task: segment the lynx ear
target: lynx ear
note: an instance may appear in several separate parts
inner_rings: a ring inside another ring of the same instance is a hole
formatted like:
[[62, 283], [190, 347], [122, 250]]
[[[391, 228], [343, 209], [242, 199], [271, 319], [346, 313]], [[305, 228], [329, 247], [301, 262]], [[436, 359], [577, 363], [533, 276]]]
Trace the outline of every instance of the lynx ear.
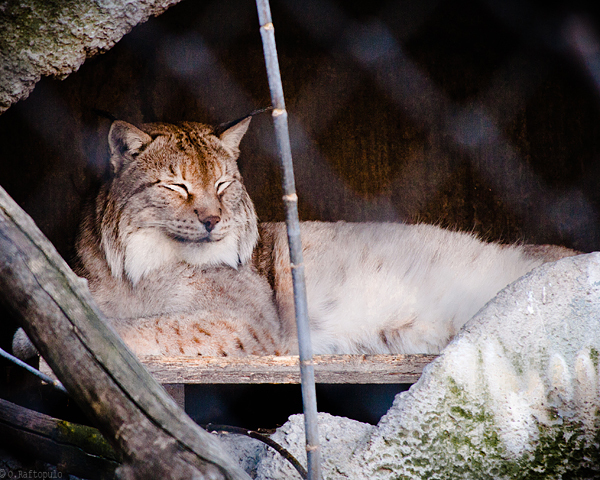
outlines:
[[152, 140], [150, 136], [136, 127], [126, 122], [117, 120], [112, 123], [109, 133], [108, 138], [111, 155], [111, 162], [113, 169], [113, 173], [117, 173], [127, 161], [131, 160], [136, 155], [140, 153]]
[[239, 145], [243, 137], [247, 130], [252, 117], [248, 116], [239, 122], [230, 127], [219, 135], [219, 137], [225, 147], [229, 150], [235, 155], [239, 154]]

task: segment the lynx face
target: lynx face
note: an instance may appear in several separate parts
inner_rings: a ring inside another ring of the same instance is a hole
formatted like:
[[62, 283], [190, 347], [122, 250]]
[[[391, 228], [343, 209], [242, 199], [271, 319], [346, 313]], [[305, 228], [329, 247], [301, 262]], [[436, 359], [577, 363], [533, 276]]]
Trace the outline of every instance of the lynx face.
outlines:
[[257, 239], [256, 215], [250, 199], [243, 185], [236, 161], [239, 154], [239, 143], [248, 126], [249, 119], [236, 124], [217, 137], [208, 126], [197, 123], [183, 123], [178, 125], [156, 124], [142, 125], [140, 129], [121, 121], [114, 122], [109, 135], [113, 179], [105, 188], [104, 201], [100, 207], [101, 245], [113, 276], [120, 278], [124, 274], [135, 284], [145, 275], [163, 266], [183, 262], [195, 265], [229, 265], [235, 268], [249, 260]]

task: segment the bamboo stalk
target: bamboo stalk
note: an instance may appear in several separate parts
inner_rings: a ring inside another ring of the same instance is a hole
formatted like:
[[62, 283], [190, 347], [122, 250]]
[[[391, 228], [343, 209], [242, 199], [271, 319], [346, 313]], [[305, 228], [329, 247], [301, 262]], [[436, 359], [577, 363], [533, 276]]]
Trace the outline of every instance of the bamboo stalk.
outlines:
[[312, 350], [308, 320], [303, 261], [298, 214], [298, 198], [296, 193], [286, 111], [276, 48], [273, 24], [268, 0], [256, 0], [268, 79], [273, 109], [272, 113], [278, 150], [282, 169], [283, 197], [286, 208], [286, 221], [293, 285], [300, 360], [301, 385], [305, 424], [308, 476], [309, 480], [321, 480], [320, 451], [318, 432], [316, 396]]

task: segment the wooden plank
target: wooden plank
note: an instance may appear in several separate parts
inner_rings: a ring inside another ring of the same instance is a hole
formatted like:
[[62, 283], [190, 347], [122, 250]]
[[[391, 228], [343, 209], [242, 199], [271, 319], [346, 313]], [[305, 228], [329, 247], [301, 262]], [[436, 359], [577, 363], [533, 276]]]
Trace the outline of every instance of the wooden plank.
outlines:
[[[140, 361], [158, 382], [164, 385], [191, 384], [300, 384], [298, 356], [255, 356], [234, 358], [230, 357], [179, 357], [141, 356]], [[415, 383], [420, 377], [424, 368], [438, 356], [425, 354], [397, 355], [319, 355], [314, 357], [316, 383], [336, 384], [384, 384]], [[53, 378], [55, 377], [46, 363], [41, 359], [40, 370]]]
[[[298, 356], [257, 356], [240, 358], [204, 357], [141, 357], [141, 362], [160, 383], [209, 384], [258, 384], [262, 383], [279, 384], [295, 384], [300, 383]], [[322, 355], [314, 357], [316, 383], [375, 384], [404, 383], [415, 383], [420, 376], [424, 367], [437, 357], [434, 355]]]
[[[298, 356], [257, 356], [233, 358], [229, 357], [168, 357], [146, 356], [139, 359], [160, 384], [296, 384], [300, 382]], [[384, 384], [415, 383], [419, 378], [425, 366], [435, 359], [437, 355], [319, 355], [314, 357], [316, 382], [336, 384]], [[41, 368], [44, 373], [51, 375], [51, 371], [42, 363]]]

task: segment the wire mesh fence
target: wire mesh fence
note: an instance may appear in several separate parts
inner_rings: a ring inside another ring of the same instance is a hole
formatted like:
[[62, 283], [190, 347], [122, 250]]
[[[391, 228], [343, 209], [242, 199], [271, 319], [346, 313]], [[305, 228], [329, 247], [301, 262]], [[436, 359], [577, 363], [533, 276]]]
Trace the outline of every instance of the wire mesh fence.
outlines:
[[[594, 249], [598, 239], [597, 194], [583, 179], [595, 166], [598, 94], [597, 85], [597, 41], [592, 17], [574, 12], [546, 10], [540, 6], [499, 2], [375, 2], [367, 6], [318, 1], [275, 2], [283, 26], [283, 78], [291, 87], [290, 122], [304, 217], [331, 220], [425, 220], [478, 231], [498, 239], [565, 243], [584, 250]], [[179, 33], [176, 44], [186, 52], [163, 47], [161, 55], [183, 65], [169, 72], [196, 94], [194, 100], [218, 120], [232, 110], [245, 111], [256, 107], [257, 88], [240, 75], [227, 50], [239, 50], [245, 29], [222, 29], [210, 40], [198, 40], [208, 19], [223, 18], [226, 12], [234, 12], [239, 26], [253, 15], [233, 1], [227, 6], [211, 2], [192, 33]], [[273, 157], [273, 146], [266, 133], [257, 143], [258, 155]], [[454, 180], [465, 191], [462, 199], [446, 191]], [[570, 90], [585, 88], [587, 100], [569, 98]], [[504, 210], [504, 222], [494, 226], [494, 205]], [[438, 212], [430, 205], [441, 195], [447, 204]], [[568, 101], [593, 103], [578, 113]], [[568, 125], [572, 117], [586, 131], [574, 132]], [[478, 188], [491, 192], [480, 202]], [[257, 202], [264, 204], [272, 200], [262, 197]], [[549, 137], [546, 144], [538, 136]]]
[[[329, 0], [272, 1], [291, 136], [300, 214], [302, 220], [393, 221], [424, 221], [476, 232], [492, 240], [555, 243], [587, 251], [600, 249], [598, 214], [600, 202], [600, 30], [597, 16], [583, 6], [565, 2], [544, 3], [489, 0], [450, 1], [434, 0], [347, 2]], [[0, 183], [18, 200], [68, 259], [84, 191], [105, 168], [108, 122], [93, 115], [92, 108], [99, 108], [131, 122], [195, 120], [219, 124], [270, 104], [254, 2], [236, 0], [194, 2], [187, 0], [135, 29], [112, 50], [87, 62], [80, 71], [63, 81], [43, 80], [29, 98], [0, 115]], [[262, 221], [283, 220], [279, 172], [270, 118], [256, 117], [242, 145], [241, 170]]]
[[[487, 1], [379, 2], [289, 1], [272, 3], [278, 27], [282, 73], [287, 100], [302, 219], [365, 221], [427, 221], [480, 233], [494, 240], [560, 243], [584, 250], [597, 249], [598, 167], [600, 100], [597, 17], [564, 4], [544, 5]], [[35, 141], [20, 152], [5, 141], [5, 167], [0, 175], [51, 236], [66, 244], [65, 217], [71, 224], [87, 176], [104, 168], [106, 126], [89, 112], [92, 107], [102, 108], [133, 122], [193, 120], [221, 123], [270, 104], [260, 42], [255, 30], [256, 13], [246, 1], [230, 0], [223, 2], [184, 2], [136, 29], [108, 54], [92, 60], [64, 83], [42, 82], [31, 99], [16, 106], [2, 120], [5, 139], [15, 138], [15, 130]], [[241, 166], [262, 220], [283, 220], [274, 142], [267, 119], [257, 119], [243, 148]], [[15, 165], [30, 162], [44, 150], [48, 163], [24, 174]], [[73, 206], [52, 203], [59, 185]], [[78, 170], [74, 189], [72, 170]]]

